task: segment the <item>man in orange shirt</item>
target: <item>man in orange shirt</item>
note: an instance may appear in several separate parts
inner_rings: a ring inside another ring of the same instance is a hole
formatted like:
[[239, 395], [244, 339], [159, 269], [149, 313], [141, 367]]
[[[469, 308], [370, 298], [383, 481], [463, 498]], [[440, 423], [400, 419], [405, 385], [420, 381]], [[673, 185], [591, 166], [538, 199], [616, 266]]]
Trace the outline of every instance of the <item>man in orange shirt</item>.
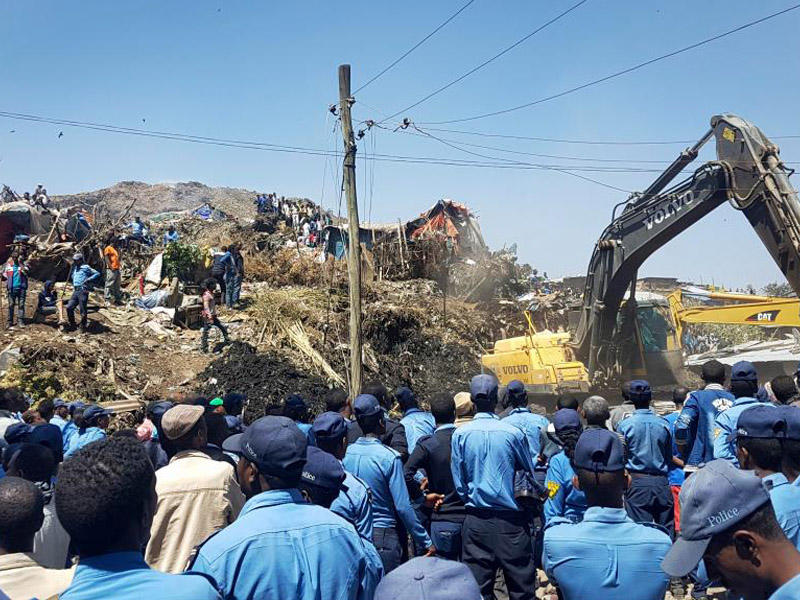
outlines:
[[104, 295], [106, 303], [108, 304], [112, 295], [114, 296], [114, 301], [117, 305], [121, 304], [122, 299], [122, 295], [120, 287], [121, 278], [120, 271], [120, 260], [119, 253], [114, 244], [115, 241], [113, 236], [109, 236], [107, 240], [107, 244], [103, 251], [106, 269], [105, 272], [105, 282]]

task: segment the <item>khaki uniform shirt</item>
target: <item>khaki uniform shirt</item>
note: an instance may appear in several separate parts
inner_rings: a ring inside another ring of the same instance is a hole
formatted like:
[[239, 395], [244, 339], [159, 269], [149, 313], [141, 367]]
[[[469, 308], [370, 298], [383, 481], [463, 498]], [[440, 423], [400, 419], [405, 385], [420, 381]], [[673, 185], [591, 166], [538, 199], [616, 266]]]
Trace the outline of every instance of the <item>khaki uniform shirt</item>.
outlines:
[[157, 507], [145, 556], [146, 562], [154, 569], [169, 573], [179, 573], [184, 571], [192, 550], [209, 536], [234, 521], [245, 503], [245, 499], [235, 478], [234, 470], [229, 463], [214, 460], [200, 450], [186, 450], [175, 455], [168, 465], [156, 471]]
[[70, 569], [47, 569], [38, 564], [29, 553], [15, 553], [0, 556], [0, 589], [12, 600], [29, 600], [34, 597], [40, 600], [46, 600], [62, 593], [71, 583], [74, 573], [74, 567]]

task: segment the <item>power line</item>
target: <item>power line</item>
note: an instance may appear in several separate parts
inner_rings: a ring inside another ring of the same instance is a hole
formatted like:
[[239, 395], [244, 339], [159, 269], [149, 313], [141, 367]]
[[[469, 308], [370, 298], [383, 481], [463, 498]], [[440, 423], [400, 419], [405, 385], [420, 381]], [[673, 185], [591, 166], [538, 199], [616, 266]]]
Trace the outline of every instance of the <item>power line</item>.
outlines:
[[728, 36], [800, 8], [800, 3], [719, 34], [668, 53], [594, 80], [549, 96], [509, 108], [457, 119], [438, 121], [431, 121], [423, 124], [432, 125], [437, 125], [467, 122], [504, 114], [516, 111], [556, 99], [621, 76], [655, 63], [688, 51]]
[[471, 75], [507, 53], [513, 49], [556, 22], [588, 1], [589, 0], [580, 0], [579, 2], [537, 28], [500, 52], [453, 80], [430, 93], [414, 103], [400, 110], [386, 118], [383, 122], [392, 119], [401, 114], [423, 103]]
[[382, 70], [353, 92], [353, 96], [368, 86], [387, 72], [418, 48], [434, 35], [448, 24], [472, 4], [476, 0], [470, 0], [421, 40]]

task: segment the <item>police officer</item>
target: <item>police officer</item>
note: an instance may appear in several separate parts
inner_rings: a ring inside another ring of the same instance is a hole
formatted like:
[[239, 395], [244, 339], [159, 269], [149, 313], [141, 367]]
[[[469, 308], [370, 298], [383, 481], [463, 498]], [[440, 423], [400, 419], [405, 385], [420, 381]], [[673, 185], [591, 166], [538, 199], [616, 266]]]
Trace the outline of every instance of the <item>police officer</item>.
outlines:
[[800, 549], [800, 488], [791, 485], [785, 475], [781, 472], [782, 456], [782, 442], [786, 437], [787, 425], [783, 410], [776, 410], [772, 407], [764, 404], [747, 409], [739, 417], [736, 431], [732, 435], [736, 440], [738, 461], [742, 469], [754, 471], [757, 476], [761, 477], [770, 496], [777, 519], [788, 539]]
[[689, 470], [695, 470], [698, 465], [708, 462], [714, 458], [713, 444], [716, 417], [733, 405], [734, 395], [724, 389], [725, 377], [725, 367], [719, 361], [711, 360], [702, 365], [702, 378], [705, 384], [703, 389], [691, 392], [687, 398], [675, 425], [675, 440]]
[[242, 489], [248, 499], [237, 520], [208, 539], [202, 544], [190, 569], [208, 575], [215, 581], [223, 597], [230, 600], [243, 600], [247, 598], [289, 598], [303, 600], [326, 598], [358, 599], [366, 597], [365, 582], [376, 576], [368, 573], [372, 567], [359, 536], [351, 524], [329, 510], [308, 503], [298, 488], [306, 461], [307, 438], [290, 418], [268, 415], [252, 423], [246, 430], [225, 440], [223, 448], [240, 456], [237, 468]]
[[397, 515], [412, 537], [417, 549], [434, 555], [435, 549], [428, 534], [420, 523], [411, 505], [399, 453], [381, 443], [380, 438], [386, 431], [384, 410], [373, 395], [363, 394], [355, 398], [354, 410], [360, 429], [365, 435], [348, 446], [343, 462], [345, 469], [362, 479], [370, 488], [373, 498], [374, 531], [373, 540], [382, 560], [387, 574], [400, 565], [402, 558], [402, 544], [396, 529]]
[[395, 397], [403, 416], [400, 422], [405, 430], [406, 437], [409, 455], [413, 452], [417, 442], [421, 438], [427, 436], [432, 435], [436, 427], [435, 421], [431, 413], [420, 409], [416, 398], [411, 390], [407, 387], [401, 387], [396, 390]]
[[548, 495], [543, 508], [545, 523], [549, 522], [556, 517], [565, 517], [575, 522], [580, 521], [587, 507], [585, 497], [582, 491], [573, 487], [574, 473], [571, 463], [575, 447], [582, 431], [582, 427], [579, 416], [576, 410], [564, 408], [557, 411], [553, 417], [553, 423], [554, 433], [562, 449], [550, 459], [545, 480], [545, 484]]
[[800, 446], [800, 408], [793, 406], [785, 406], [780, 408], [783, 417], [786, 422], [787, 426], [785, 438], [782, 442], [782, 462], [781, 469], [783, 473], [794, 486], [800, 486]]
[[636, 523], [627, 515], [623, 505], [623, 494], [630, 481], [625, 469], [624, 449], [619, 437], [609, 430], [595, 429], [583, 433], [577, 443], [573, 461], [575, 468], [574, 485], [586, 495], [588, 508], [581, 522], [573, 524], [570, 520], [560, 517], [550, 522], [545, 530], [543, 560], [546, 572], [557, 584], [565, 600], [609, 599], [663, 600], [669, 579], [659, 572], [659, 565], [669, 550], [671, 543], [670, 537], [656, 527]]
[[515, 498], [514, 476], [516, 471], [525, 471], [532, 477], [534, 468], [527, 441], [521, 430], [500, 420], [494, 413], [498, 399], [498, 382], [491, 375], [478, 375], [472, 379], [470, 389], [471, 399], [476, 407], [477, 413], [472, 421], [457, 429], [452, 438], [452, 473], [456, 490], [466, 505], [466, 514], [462, 532], [463, 540], [462, 549], [463, 561], [472, 571], [480, 587], [483, 598], [493, 598], [493, 586], [497, 567], [502, 569], [510, 600], [533, 600], [536, 583], [536, 576], [533, 558], [530, 519], [526, 512], [521, 510]]
[[[409, 454], [407, 438], [404, 427], [400, 422], [389, 415], [391, 403], [386, 387], [377, 381], [365, 385], [362, 390], [362, 394], [372, 395], [377, 399], [383, 410], [385, 426], [385, 432], [379, 437], [382, 443], [398, 452], [403, 463], [408, 459]], [[348, 438], [348, 444], [352, 444], [364, 434], [356, 420], [349, 423]]]
[[513, 380], [507, 385], [506, 396], [510, 410], [503, 420], [507, 423], [515, 426], [522, 430], [526, 437], [532, 459], [537, 461], [540, 450], [540, 440], [541, 432], [547, 429], [549, 422], [545, 416], [532, 413], [527, 406], [528, 395], [523, 383], [518, 380]]
[[[430, 529], [431, 537], [439, 555], [452, 560], [460, 560], [462, 545], [462, 527], [465, 516], [465, 508], [464, 503], [456, 492], [451, 468], [452, 438], [455, 431], [455, 403], [451, 395], [443, 393], [433, 395], [430, 403], [432, 413], [436, 421], [437, 427], [434, 434], [420, 439], [404, 468], [405, 477], [412, 499], [416, 501], [424, 500], [425, 507], [433, 509]], [[424, 470], [428, 479], [427, 490], [423, 490], [414, 476], [419, 470]]]
[[672, 537], [674, 533], [674, 505], [667, 477], [672, 461], [672, 436], [670, 427], [666, 420], [658, 416], [649, 408], [652, 395], [649, 383], [643, 380], [631, 381], [630, 392], [631, 400], [635, 407], [634, 412], [618, 424], [617, 431], [623, 435], [627, 449], [627, 462], [626, 467], [632, 479], [631, 484], [625, 495], [625, 506], [629, 516], [636, 522], [653, 522], [665, 528]]
[[375, 594], [375, 600], [408, 600], [415, 599], [434, 600], [481, 600], [480, 591], [470, 570], [462, 564], [456, 562], [435, 557], [431, 558], [415, 558], [397, 569], [382, 580]]
[[[306, 494], [312, 503], [332, 510], [332, 505], [342, 494], [348, 491], [345, 483], [346, 479], [346, 474], [340, 461], [332, 455], [316, 447], [309, 446], [307, 450], [306, 461], [301, 477], [300, 489]], [[366, 598], [372, 598], [376, 587], [383, 576], [383, 565], [371, 539], [360, 536], [370, 568], [365, 571], [363, 586], [366, 593]]]
[[[352, 523], [362, 537], [372, 541], [373, 537], [373, 503], [371, 493], [367, 484], [345, 469], [345, 477], [343, 487], [337, 498], [333, 500], [330, 509]], [[347, 422], [341, 414], [336, 412], [325, 412], [315, 419], [311, 430], [315, 438], [318, 447], [334, 456], [341, 462], [345, 458], [347, 443]]]
[[313, 435], [311, 432], [311, 425], [308, 421], [308, 406], [306, 402], [300, 394], [292, 394], [284, 401], [283, 416], [293, 420], [297, 426], [309, 439], [310, 444], [314, 444]]
[[704, 558], [712, 579], [721, 581], [728, 590], [729, 597], [750, 599], [793, 600], [800, 597], [800, 553], [786, 537], [777, 522], [768, 494], [761, 480], [750, 471], [737, 470], [728, 460], [713, 460], [686, 480], [681, 493], [683, 511], [682, 534], [672, 547], [661, 565], [665, 572], [674, 577], [684, 576]]
[[739, 361], [732, 366], [730, 389], [735, 398], [733, 406], [719, 415], [715, 420], [713, 450], [714, 458], [723, 458], [732, 462], [738, 466], [736, 455], [735, 439], [730, 436], [735, 431], [739, 417], [744, 411], [762, 403], [755, 397], [758, 390], [758, 376], [754, 365], [747, 361]]

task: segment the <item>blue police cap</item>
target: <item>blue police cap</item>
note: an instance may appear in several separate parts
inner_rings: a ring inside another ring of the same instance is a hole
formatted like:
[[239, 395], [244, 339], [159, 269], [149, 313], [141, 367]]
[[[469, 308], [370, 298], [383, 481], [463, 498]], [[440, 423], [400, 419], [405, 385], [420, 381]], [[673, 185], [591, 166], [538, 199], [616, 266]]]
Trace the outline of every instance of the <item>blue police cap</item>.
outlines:
[[494, 376], [486, 374], [481, 374], [472, 378], [470, 386], [470, 394], [473, 401], [480, 397], [484, 397], [490, 400], [497, 398], [498, 388], [498, 382]]
[[331, 490], [340, 490], [345, 478], [345, 473], [341, 463], [332, 455], [314, 446], [307, 447], [306, 462], [302, 470], [301, 479], [304, 484], [326, 489]]
[[513, 380], [506, 386], [506, 392], [509, 397], [520, 397], [526, 393], [525, 386], [520, 380]]
[[712, 537], [732, 527], [754, 513], [771, 500], [760, 478], [751, 471], [737, 469], [732, 463], [724, 459], [717, 459], [708, 463], [685, 481], [680, 492], [681, 516], [681, 536], [677, 539], [661, 564], [662, 570], [672, 577], [683, 577], [695, 568], [703, 556]]
[[154, 404], [150, 407], [148, 412], [151, 416], [157, 420], [160, 420], [166, 412], [170, 409], [174, 407], [173, 403], [169, 401], [159, 401]]
[[750, 361], [739, 361], [732, 366], [730, 381], [757, 381], [758, 377], [756, 368]]
[[26, 441], [34, 428], [33, 426], [23, 422], [18, 422], [12, 424], [7, 427], [4, 435], [5, 441], [9, 444], [21, 443]]
[[307, 437], [290, 418], [278, 416], [265, 416], [255, 421], [242, 433], [231, 436], [223, 442], [223, 449], [240, 455], [257, 466], [261, 474], [279, 477], [299, 474], [306, 461]]
[[395, 393], [395, 397], [398, 403], [402, 407], [407, 407], [411, 405], [415, 402], [415, 397], [411, 389], [407, 387], [399, 387]]
[[480, 588], [468, 567], [461, 563], [436, 557], [416, 557], [387, 574], [378, 585], [375, 592], [374, 600], [451, 600], [455, 598], [459, 600], [481, 600]]
[[89, 406], [84, 410], [83, 415], [84, 421], [89, 424], [93, 422], [98, 418], [102, 416], [111, 415], [112, 411], [105, 409], [98, 405], [94, 404]]
[[86, 405], [84, 402], [80, 401], [74, 401], [76, 402], [71, 402], [68, 406], [70, 415], [74, 415], [75, 411], [78, 410], [82, 410], [84, 409]]
[[354, 399], [353, 408], [356, 417], [368, 417], [382, 413], [383, 410], [376, 397], [370, 394], [361, 394]]
[[751, 407], [742, 412], [738, 418], [736, 429], [728, 435], [728, 442], [743, 438], [760, 438], [769, 439], [776, 438], [785, 439], [787, 431], [787, 423], [784, 415], [784, 411], [770, 404], [762, 404]]
[[781, 412], [787, 426], [786, 433], [786, 439], [800, 441], [800, 407], [785, 405], [778, 408]]
[[581, 429], [582, 426], [578, 412], [573, 409], [564, 408], [558, 410], [553, 416], [553, 425], [556, 432], [560, 430], [571, 428], [574, 429]]
[[286, 399], [285, 404], [286, 407], [297, 409], [307, 409], [307, 403], [300, 394], [292, 394]]
[[317, 440], [338, 440], [345, 436], [347, 432], [347, 421], [340, 413], [328, 411], [321, 414], [315, 419], [312, 425], [311, 430]]
[[652, 391], [649, 382], [642, 380], [635, 380], [630, 382], [630, 399], [633, 401], [650, 401], [652, 398]]
[[573, 461], [576, 468], [599, 472], [615, 472], [623, 470], [625, 466], [624, 448], [618, 435], [605, 429], [594, 429], [583, 432], [580, 436], [576, 444]]
[[66, 402], [62, 399], [61, 398], [58, 398], [54, 399], [53, 404], [54, 408], [66, 407], [68, 406]]

